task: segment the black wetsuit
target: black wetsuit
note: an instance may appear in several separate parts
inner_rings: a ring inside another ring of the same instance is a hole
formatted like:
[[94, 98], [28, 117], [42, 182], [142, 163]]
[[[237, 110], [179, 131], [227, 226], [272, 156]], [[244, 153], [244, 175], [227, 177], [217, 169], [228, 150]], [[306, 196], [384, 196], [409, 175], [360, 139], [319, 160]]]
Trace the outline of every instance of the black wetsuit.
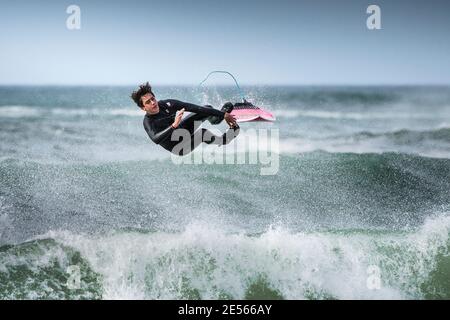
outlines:
[[[224, 118], [225, 111], [215, 109], [210, 106], [200, 106], [172, 99], [158, 101], [159, 113], [151, 115], [147, 113], [144, 118], [143, 124], [146, 131], [150, 138], [153, 142], [178, 155], [183, 155], [188, 153], [198, 146], [198, 142], [221, 145], [229, 143], [239, 132], [239, 127], [230, 129], [220, 137], [215, 135], [210, 131], [203, 128], [201, 130], [196, 131], [197, 127], [194, 125], [206, 120], [213, 124], [219, 124]], [[187, 129], [190, 135], [190, 148], [186, 148], [180, 151], [180, 147], [174, 149], [182, 140], [173, 139], [172, 134], [179, 129]], [[183, 119], [179, 125], [175, 130], [171, 125], [175, 120], [176, 112], [184, 108], [187, 111], [192, 113]], [[202, 136], [198, 139], [194, 138], [194, 134], [199, 134]]]

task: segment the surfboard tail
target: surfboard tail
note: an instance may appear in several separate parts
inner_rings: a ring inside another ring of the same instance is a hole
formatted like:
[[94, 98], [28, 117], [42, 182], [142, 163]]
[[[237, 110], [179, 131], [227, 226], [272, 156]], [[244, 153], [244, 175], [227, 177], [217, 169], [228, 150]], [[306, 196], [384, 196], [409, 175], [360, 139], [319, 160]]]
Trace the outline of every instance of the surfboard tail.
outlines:
[[237, 122], [263, 121], [267, 121], [272, 122], [276, 120], [275, 116], [270, 112], [260, 107], [254, 105], [247, 101], [242, 102], [244, 103], [236, 103], [232, 112], [230, 113], [235, 117]]

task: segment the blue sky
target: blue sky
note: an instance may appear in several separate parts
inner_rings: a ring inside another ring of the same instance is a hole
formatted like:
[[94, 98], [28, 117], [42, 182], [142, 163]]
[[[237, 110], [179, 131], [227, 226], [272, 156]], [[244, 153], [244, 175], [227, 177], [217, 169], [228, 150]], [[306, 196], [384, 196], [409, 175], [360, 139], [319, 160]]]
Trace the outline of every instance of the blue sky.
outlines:
[[[409, 0], [382, 1], [348, 0], [304, 0], [259, 1], [255, 0], [227, 1], [212, 0], [104, 1], [89, 0], [19, 1], [12, 2], [2, 1], [0, 13], [0, 84], [14, 84], [87, 85], [91, 84], [134, 85], [147, 80], [154, 84], [198, 84], [209, 71], [223, 69], [234, 73], [243, 84], [311, 85], [330, 84], [344, 85], [397, 84], [450, 84], [450, 1], [442, 0], [419, 1]], [[81, 9], [81, 30], [71, 31], [66, 28], [66, 7], [76, 3]], [[367, 8], [372, 3], [381, 7], [382, 30], [368, 30], [366, 26]]]

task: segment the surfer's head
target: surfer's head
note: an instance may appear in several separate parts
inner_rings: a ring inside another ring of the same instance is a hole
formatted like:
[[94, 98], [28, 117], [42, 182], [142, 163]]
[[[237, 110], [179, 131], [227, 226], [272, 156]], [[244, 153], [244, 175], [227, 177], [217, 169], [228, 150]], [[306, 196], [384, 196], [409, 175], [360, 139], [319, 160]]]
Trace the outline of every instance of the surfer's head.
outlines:
[[152, 89], [148, 82], [140, 85], [138, 90], [133, 92], [131, 96], [133, 100], [138, 106], [138, 107], [147, 112], [151, 114], [155, 114], [159, 112], [159, 108], [157, 99], [156, 99], [154, 93], [153, 95]]

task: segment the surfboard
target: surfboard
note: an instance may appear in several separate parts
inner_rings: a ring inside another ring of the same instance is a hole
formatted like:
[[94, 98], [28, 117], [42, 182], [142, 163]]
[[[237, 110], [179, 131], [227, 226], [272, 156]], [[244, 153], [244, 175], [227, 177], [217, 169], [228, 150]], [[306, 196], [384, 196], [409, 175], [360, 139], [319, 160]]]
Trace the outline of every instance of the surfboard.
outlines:
[[272, 113], [247, 101], [235, 77], [230, 72], [223, 70], [216, 70], [210, 72], [202, 82], [200, 82], [199, 87], [213, 74], [217, 73], [226, 74], [232, 77], [239, 92], [244, 102], [234, 104], [234, 108], [231, 114], [235, 117], [237, 122], [265, 121], [269, 121], [272, 122], [276, 120], [274, 115]]
[[249, 102], [246, 101], [242, 103], [238, 103], [234, 104], [234, 108], [231, 114], [235, 117], [237, 122], [265, 121], [269, 121], [272, 122], [276, 120], [275, 116], [267, 110], [260, 108], [262, 107], [255, 106]]

